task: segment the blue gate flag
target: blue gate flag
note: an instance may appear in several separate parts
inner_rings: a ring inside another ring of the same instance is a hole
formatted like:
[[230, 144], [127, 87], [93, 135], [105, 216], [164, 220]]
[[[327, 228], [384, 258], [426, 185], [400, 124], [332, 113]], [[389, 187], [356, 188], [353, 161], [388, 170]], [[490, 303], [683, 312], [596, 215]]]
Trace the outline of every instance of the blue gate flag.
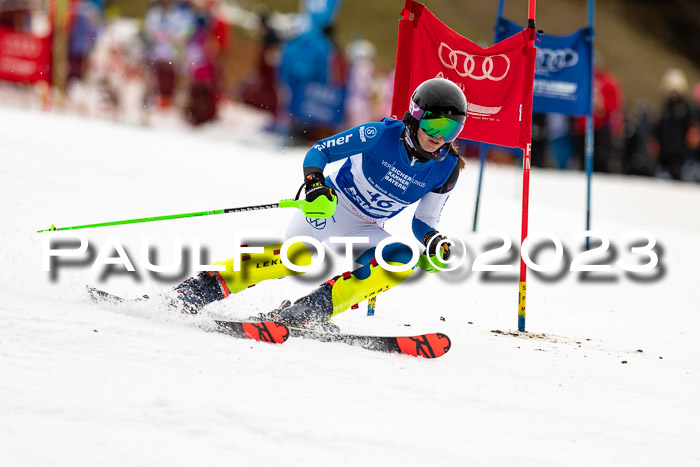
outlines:
[[[579, 30], [570, 36], [556, 36], [538, 33], [536, 44], [537, 52], [533, 97], [533, 113], [560, 113], [572, 116], [592, 115], [592, 95], [591, 91], [592, 77], [592, 61], [593, 29], [588, 27]], [[522, 27], [504, 18], [499, 18], [496, 25], [496, 43], [522, 31]]]

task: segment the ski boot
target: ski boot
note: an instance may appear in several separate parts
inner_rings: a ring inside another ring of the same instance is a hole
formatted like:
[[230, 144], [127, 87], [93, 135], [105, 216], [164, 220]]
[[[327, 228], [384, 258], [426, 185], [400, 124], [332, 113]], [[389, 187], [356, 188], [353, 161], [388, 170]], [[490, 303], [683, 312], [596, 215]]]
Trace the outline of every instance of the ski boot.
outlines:
[[397, 273], [389, 272], [378, 266], [376, 260], [372, 260], [368, 265], [364, 266], [353, 272], [347, 272], [325, 282], [317, 289], [311, 293], [299, 299], [291, 306], [287, 300], [277, 309], [269, 313], [257, 315], [256, 319], [278, 321], [293, 327], [299, 327], [315, 329], [326, 332], [339, 331], [338, 327], [328, 321], [334, 316], [346, 310], [355, 304], [385, 291], [401, 282], [413, 273], [413, 270]]
[[339, 332], [339, 328], [329, 321], [332, 311], [332, 286], [328, 283], [324, 283], [317, 289], [311, 293], [299, 299], [293, 305], [289, 300], [285, 300], [278, 308], [268, 313], [262, 313], [253, 318], [260, 321], [271, 320], [285, 324], [291, 327], [295, 327], [313, 330], [317, 330], [320, 332]]
[[221, 274], [211, 271], [205, 271], [193, 277], [189, 278], [177, 286], [166, 297], [169, 306], [185, 314], [197, 314], [201, 308], [208, 304], [225, 298], [229, 293]]
[[[220, 272], [210, 271], [203, 272], [184, 281], [168, 294], [169, 306], [186, 314], [196, 314], [205, 306], [215, 301], [221, 300], [229, 296], [251, 287], [264, 280], [281, 278], [289, 275], [300, 274], [287, 268], [282, 262], [279, 256], [282, 244], [277, 244], [264, 247], [264, 253], [256, 253], [246, 254], [241, 257], [241, 266], [239, 271], [234, 271], [234, 258], [215, 263], [215, 265], [225, 265], [225, 270]], [[311, 255], [307, 247], [302, 243], [295, 243], [288, 250], [287, 256], [297, 265], [304, 266], [311, 264]]]

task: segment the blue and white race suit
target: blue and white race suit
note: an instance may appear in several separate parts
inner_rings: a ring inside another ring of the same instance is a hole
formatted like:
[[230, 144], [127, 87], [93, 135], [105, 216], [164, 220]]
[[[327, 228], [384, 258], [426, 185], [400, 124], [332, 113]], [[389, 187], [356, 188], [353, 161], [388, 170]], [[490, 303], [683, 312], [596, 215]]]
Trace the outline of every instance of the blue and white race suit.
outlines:
[[[408, 206], [418, 202], [412, 223], [412, 229], [416, 238], [422, 243], [426, 233], [437, 229], [441, 211], [458, 178], [458, 158], [449, 153], [443, 161], [411, 161], [402, 137], [406, 125], [400, 120], [385, 118], [379, 122], [373, 122], [358, 126], [319, 141], [308, 151], [304, 161], [305, 172], [317, 169], [322, 171], [328, 163], [346, 159], [342, 168], [326, 177], [326, 184], [336, 190], [338, 198], [338, 207], [334, 216], [327, 219], [312, 219], [304, 217], [301, 212], [296, 213], [287, 230], [287, 238], [302, 235], [311, 236], [328, 244], [328, 240], [332, 236], [370, 237], [368, 244], [359, 245], [365, 253], [356, 261], [362, 264], [373, 257], [373, 248], [389, 234], [381, 227], [384, 221], [395, 216]], [[331, 248], [340, 253], [344, 251], [344, 244], [329, 244]]]

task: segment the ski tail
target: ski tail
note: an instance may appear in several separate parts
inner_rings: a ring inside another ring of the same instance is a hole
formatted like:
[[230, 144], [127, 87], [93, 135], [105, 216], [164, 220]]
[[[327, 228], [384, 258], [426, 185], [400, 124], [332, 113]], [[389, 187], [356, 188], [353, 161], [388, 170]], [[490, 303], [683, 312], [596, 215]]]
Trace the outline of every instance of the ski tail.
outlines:
[[216, 320], [217, 327], [216, 331], [236, 337], [247, 338], [262, 342], [275, 343], [279, 344], [283, 343], [288, 339], [290, 332], [286, 325], [281, 323], [272, 321], [252, 322], [226, 321], [222, 321]]
[[[280, 344], [285, 342], [289, 336], [290, 332], [286, 325], [272, 321], [253, 322], [243, 321], [215, 321], [216, 326], [212, 331], [229, 335], [233, 337], [250, 339], [262, 342], [276, 343]], [[126, 299], [109, 293], [93, 287], [88, 286], [87, 291], [91, 300], [96, 303], [108, 303], [114, 305], [126, 303], [138, 302], [148, 300], [149, 297], [145, 295], [135, 299]]]
[[448, 352], [451, 346], [451, 340], [447, 335], [440, 333], [432, 333], [415, 336], [405, 337], [397, 337], [396, 341], [401, 353], [417, 357], [432, 358], [436, 358], [441, 356]]

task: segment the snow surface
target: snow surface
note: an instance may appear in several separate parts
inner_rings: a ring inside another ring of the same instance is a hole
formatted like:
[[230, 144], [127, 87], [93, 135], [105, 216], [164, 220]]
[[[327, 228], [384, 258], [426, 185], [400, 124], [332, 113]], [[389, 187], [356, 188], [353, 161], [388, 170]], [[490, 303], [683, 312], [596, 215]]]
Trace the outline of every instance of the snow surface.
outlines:
[[[198, 237], [210, 261], [230, 257], [234, 231], [268, 229], [281, 235], [292, 212], [284, 210], [213, 216], [83, 231], [96, 253], [109, 236], [119, 238], [140, 273], [90, 271], [91, 262], [59, 267], [55, 275], [41, 270], [42, 236], [35, 231], [44, 228], [273, 202], [293, 195], [300, 182], [303, 148], [280, 149], [276, 140], [257, 131], [264, 119], [240, 108], [228, 109], [221, 122], [196, 131], [172, 120], [147, 128], [0, 106], [2, 162], [0, 166], [0, 417], [0, 466], [379, 465], [700, 465], [699, 355], [697, 348], [700, 325], [697, 302], [700, 186], [666, 181], [595, 175], [593, 195], [593, 227], [609, 235], [620, 258], [630, 256], [620, 236], [635, 229], [651, 232], [659, 241], [660, 265], [649, 280], [636, 280], [615, 267], [605, 280], [583, 280], [571, 271], [551, 281], [529, 273], [526, 334], [516, 334], [517, 275], [498, 281], [476, 272], [424, 275], [379, 297], [376, 316], [366, 317], [364, 304], [335, 318], [342, 330], [381, 334], [445, 331], [452, 339], [452, 351], [437, 360], [374, 353], [355, 347], [296, 339], [279, 346], [208, 333], [200, 329], [214, 317], [243, 317], [275, 307], [284, 298], [294, 299], [313, 289], [328, 274], [266, 282], [211, 307], [198, 317], [175, 316], [144, 304], [116, 307], [89, 303], [83, 287], [89, 283], [128, 297], [167, 290], [183, 277], [154, 277], [144, 270], [140, 239], [146, 235], [164, 261], [171, 257], [176, 235], [188, 246]], [[530, 231], [547, 230], [561, 238], [571, 256], [579, 251], [573, 236], [584, 230], [585, 180], [583, 174], [532, 170]], [[520, 168], [489, 165], [485, 173], [479, 231], [502, 231], [515, 241], [520, 231]], [[486, 242], [470, 232], [478, 167], [471, 162], [443, 212], [442, 229], [464, 238], [474, 253]], [[409, 234], [411, 209], [386, 225], [395, 234]]]

